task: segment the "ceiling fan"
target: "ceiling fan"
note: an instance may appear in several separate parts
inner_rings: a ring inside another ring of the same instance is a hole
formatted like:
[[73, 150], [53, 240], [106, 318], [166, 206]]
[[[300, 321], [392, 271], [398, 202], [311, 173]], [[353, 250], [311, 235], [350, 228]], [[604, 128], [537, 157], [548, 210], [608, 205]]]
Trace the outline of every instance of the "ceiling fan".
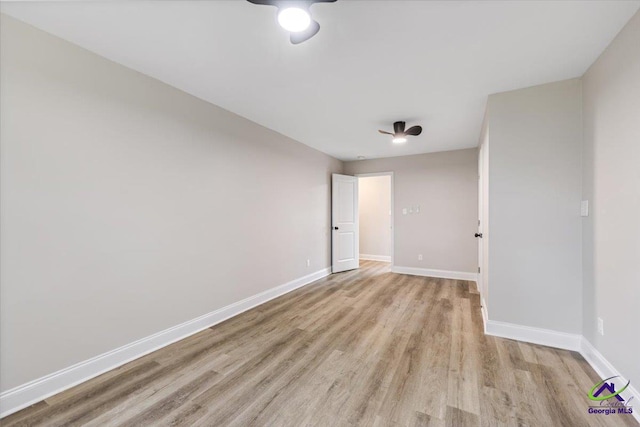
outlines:
[[403, 121], [398, 121], [393, 124], [394, 129], [393, 133], [381, 130], [378, 131], [382, 134], [393, 135], [392, 143], [403, 143], [407, 141], [406, 136], [416, 136], [420, 135], [422, 131], [422, 127], [418, 125], [410, 127], [410, 128], [405, 130], [406, 123]]
[[334, 2], [338, 0], [246, 0], [251, 3], [259, 5], [268, 5], [278, 7], [278, 23], [285, 29], [290, 32], [290, 40], [292, 44], [299, 44], [309, 39], [319, 32], [320, 27], [319, 23], [312, 19], [309, 10], [310, 6], [316, 3], [325, 3]]

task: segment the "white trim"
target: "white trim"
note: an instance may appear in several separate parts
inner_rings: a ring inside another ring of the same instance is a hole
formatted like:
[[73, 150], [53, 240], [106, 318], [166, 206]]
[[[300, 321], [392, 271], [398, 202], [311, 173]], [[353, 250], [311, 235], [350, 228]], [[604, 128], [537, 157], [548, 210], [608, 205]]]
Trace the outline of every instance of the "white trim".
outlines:
[[391, 256], [378, 255], [366, 254], [360, 254], [359, 258], [362, 260], [378, 261], [385, 262], [391, 262]]
[[[602, 379], [619, 376], [622, 382], [626, 383], [627, 381], [611, 363], [583, 336], [582, 337], [579, 351], [583, 358], [587, 361], [600, 377]], [[632, 406], [634, 407], [633, 416], [640, 423], [640, 393], [634, 386], [634, 384], [630, 384], [629, 387], [620, 395], [627, 401], [633, 397], [633, 402]]]
[[582, 336], [578, 334], [573, 334], [538, 328], [491, 320], [487, 320], [485, 327], [485, 333], [489, 335], [526, 342], [574, 351], [579, 351]]
[[[483, 318], [485, 322], [485, 334], [500, 337], [579, 352], [601, 379], [619, 376], [621, 381], [626, 384], [627, 380], [583, 335], [565, 333], [556, 331], [512, 324], [498, 321], [486, 320], [485, 304], [483, 300]], [[632, 397], [634, 409], [632, 415], [640, 423], [640, 410], [636, 410], [640, 404], [640, 393], [632, 383], [621, 395], [628, 402]]]
[[387, 176], [392, 176], [394, 172], [390, 171], [388, 172], [384, 172], [366, 173], [354, 174], [354, 176], [359, 177], [368, 177]]
[[462, 280], [477, 281], [477, 273], [439, 270], [410, 267], [396, 266], [392, 266], [391, 271], [395, 273], [430, 277], [451, 279]]
[[183, 323], [108, 352], [19, 386], [0, 394], [0, 418], [4, 417], [24, 408], [120, 366], [189, 336], [273, 299], [318, 280], [330, 274], [330, 267], [318, 271], [265, 291]]
[[486, 303], [481, 293], [481, 312], [483, 323], [483, 329], [485, 334], [487, 334], [488, 313]]
[[[395, 208], [394, 171], [387, 171], [386, 172], [364, 173], [358, 174], [354, 174], [355, 177], [362, 178], [367, 177], [386, 176], [390, 177], [390, 193], [391, 227], [391, 246], [390, 251], [391, 253], [389, 261], [393, 264], [395, 253]], [[362, 254], [358, 258], [365, 259]]]

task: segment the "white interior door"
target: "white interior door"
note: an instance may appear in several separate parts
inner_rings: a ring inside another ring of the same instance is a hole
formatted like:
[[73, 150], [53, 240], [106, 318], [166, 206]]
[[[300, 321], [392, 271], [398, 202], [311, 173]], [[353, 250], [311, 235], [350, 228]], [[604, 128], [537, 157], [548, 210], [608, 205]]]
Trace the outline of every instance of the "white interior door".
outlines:
[[336, 174], [332, 174], [332, 272], [335, 273], [358, 268], [359, 263], [358, 185], [358, 177]]

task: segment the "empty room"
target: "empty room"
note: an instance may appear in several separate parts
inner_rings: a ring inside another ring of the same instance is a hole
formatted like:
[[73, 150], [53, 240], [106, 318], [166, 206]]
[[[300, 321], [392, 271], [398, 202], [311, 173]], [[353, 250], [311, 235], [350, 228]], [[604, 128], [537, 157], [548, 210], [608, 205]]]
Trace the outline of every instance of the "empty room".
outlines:
[[640, 0], [417, 1], [391, 0], [176, 0], [0, 1], [0, 426], [640, 426]]

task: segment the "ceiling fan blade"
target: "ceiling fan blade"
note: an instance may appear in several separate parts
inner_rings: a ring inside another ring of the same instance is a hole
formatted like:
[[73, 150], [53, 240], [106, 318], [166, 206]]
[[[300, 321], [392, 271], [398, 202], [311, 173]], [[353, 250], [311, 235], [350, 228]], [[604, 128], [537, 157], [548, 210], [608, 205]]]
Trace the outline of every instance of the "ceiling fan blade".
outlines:
[[407, 135], [416, 136], [420, 135], [422, 131], [422, 127], [420, 126], [413, 126], [405, 131], [406, 136]]
[[381, 130], [379, 130], [379, 133], [384, 134], [390, 135], [394, 135], [393, 133]]
[[393, 127], [394, 125], [394, 132], [395, 134], [399, 134], [404, 133], [405, 127], [405, 122], [403, 121], [396, 121], [398, 122], [394, 122]]
[[271, 0], [246, 0], [249, 2], [253, 4], [260, 5], [268, 5], [277, 6], [277, 1]]
[[270, 5], [279, 7], [280, 6], [294, 6], [301, 3], [309, 5], [316, 3], [324, 3], [335, 2], [338, 0], [302, 0], [304, 1], [296, 0], [246, 0], [252, 4], [261, 5]]
[[320, 28], [319, 23], [314, 20], [312, 20], [309, 26], [306, 30], [299, 32], [290, 34], [290, 40], [292, 44], [298, 44], [303, 42], [309, 39], [319, 32]]

